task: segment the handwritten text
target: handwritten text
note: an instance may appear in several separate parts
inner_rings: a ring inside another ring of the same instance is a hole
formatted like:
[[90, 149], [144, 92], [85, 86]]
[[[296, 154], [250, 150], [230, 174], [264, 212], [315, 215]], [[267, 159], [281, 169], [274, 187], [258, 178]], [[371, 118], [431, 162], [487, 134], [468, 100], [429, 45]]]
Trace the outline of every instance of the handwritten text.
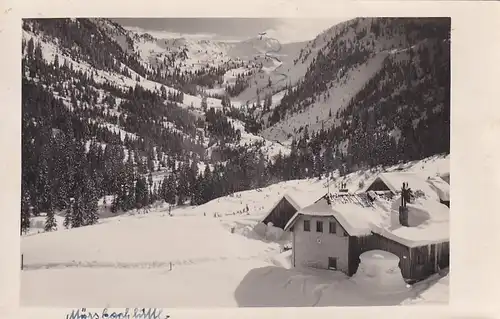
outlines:
[[127, 308], [123, 311], [112, 311], [105, 307], [101, 312], [97, 312], [87, 311], [86, 307], [80, 309], [72, 310], [71, 313], [66, 315], [66, 319], [169, 319], [171, 316], [163, 314], [163, 310], [154, 308], [137, 308], [131, 309]]

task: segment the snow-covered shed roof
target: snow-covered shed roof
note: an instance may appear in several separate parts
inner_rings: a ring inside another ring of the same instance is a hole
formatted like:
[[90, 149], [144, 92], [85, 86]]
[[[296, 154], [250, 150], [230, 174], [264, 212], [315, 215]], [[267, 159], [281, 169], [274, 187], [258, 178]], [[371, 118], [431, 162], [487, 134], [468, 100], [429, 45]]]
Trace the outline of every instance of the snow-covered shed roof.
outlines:
[[298, 211], [307, 206], [310, 205], [316, 201], [322, 196], [324, 192], [312, 191], [308, 192], [306, 191], [300, 192], [296, 190], [290, 190], [275, 203], [266, 215], [262, 218], [261, 222], [267, 219], [276, 207], [281, 201], [284, 198]]
[[423, 221], [418, 226], [406, 227], [400, 225], [398, 214], [399, 199], [388, 201], [382, 198], [376, 198], [371, 204], [364, 199], [364, 194], [350, 194], [341, 196], [331, 196], [330, 205], [325, 197], [299, 211], [292, 217], [285, 227], [285, 232], [291, 228], [300, 216], [331, 216], [335, 218], [350, 236], [364, 236], [376, 233], [409, 247], [416, 247], [434, 243], [445, 242], [449, 240], [449, 208], [434, 199], [419, 198], [413, 203], [407, 205], [410, 214], [421, 216]]
[[408, 183], [408, 187], [412, 189], [414, 192], [418, 190], [422, 192], [429, 197], [446, 201], [449, 201], [449, 186], [440, 176], [429, 177], [425, 177], [415, 173], [409, 172], [385, 172], [378, 175], [373, 182], [366, 187], [368, 190], [372, 184], [378, 181], [381, 181], [388, 187], [390, 191], [396, 194], [400, 193], [403, 183]]
[[289, 201], [293, 201], [295, 205], [299, 207], [298, 211], [299, 210], [313, 203], [317, 200], [323, 195], [324, 195], [324, 191], [322, 190], [318, 192], [319, 191], [306, 191], [290, 190], [284, 195]]
[[445, 201], [449, 201], [450, 199], [449, 193], [450, 187], [449, 183], [448, 183], [443, 179], [440, 177], [430, 177], [427, 181], [430, 185], [435, 191], [438, 195], [441, 200]]

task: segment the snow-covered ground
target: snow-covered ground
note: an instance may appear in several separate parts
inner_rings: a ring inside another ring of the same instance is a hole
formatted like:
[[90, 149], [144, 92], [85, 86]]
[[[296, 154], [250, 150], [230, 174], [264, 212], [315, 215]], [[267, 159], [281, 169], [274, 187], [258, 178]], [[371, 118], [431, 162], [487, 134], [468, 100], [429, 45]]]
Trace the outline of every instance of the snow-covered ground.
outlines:
[[[284, 193], [302, 194], [312, 202], [316, 199], [312, 194], [320, 194], [326, 190], [326, 180], [310, 179], [278, 183], [265, 188], [247, 191], [216, 199], [201, 206], [173, 208], [171, 217], [165, 205], [152, 208], [149, 214], [127, 214], [102, 219], [97, 225], [68, 230], [62, 229], [49, 233], [34, 234], [22, 237], [21, 250], [24, 256], [24, 268], [21, 281], [21, 302], [23, 306], [79, 307], [84, 304], [90, 307], [120, 307], [132, 304], [140, 304], [145, 307], [238, 307], [261, 306], [354, 306], [429, 303], [447, 303], [449, 286], [447, 276], [435, 276], [400, 293], [374, 295], [340, 272], [308, 269], [290, 269], [291, 251], [282, 252], [287, 240], [277, 242], [269, 240], [253, 229]], [[406, 165], [406, 169], [427, 176], [449, 173], [449, 157], [435, 157]], [[356, 172], [344, 177], [350, 189], [357, 190], [359, 181], [371, 182], [379, 171], [374, 170], [362, 173]], [[338, 177], [331, 187], [335, 189], [342, 179]]]

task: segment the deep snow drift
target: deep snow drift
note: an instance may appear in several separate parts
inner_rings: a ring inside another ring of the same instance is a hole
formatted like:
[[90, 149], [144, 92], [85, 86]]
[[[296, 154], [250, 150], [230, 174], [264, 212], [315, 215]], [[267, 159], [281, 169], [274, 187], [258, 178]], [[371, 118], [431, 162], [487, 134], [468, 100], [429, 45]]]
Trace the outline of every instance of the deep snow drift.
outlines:
[[[327, 189], [326, 180], [310, 179], [278, 183], [265, 188], [236, 193], [196, 207], [180, 207], [172, 209], [172, 217], [164, 206], [153, 207], [149, 214], [127, 213], [116, 217], [102, 218], [97, 225], [68, 230], [62, 229], [49, 233], [34, 234], [22, 237], [21, 244], [25, 267], [21, 279], [21, 302], [23, 306], [79, 307], [84, 304], [88, 307], [121, 307], [139, 304], [145, 307], [240, 307], [263, 306], [361, 306], [448, 302], [448, 278], [437, 275], [404, 291], [390, 294], [374, 294], [367, 291], [366, 287], [336, 271], [291, 268], [290, 261], [291, 251], [283, 248], [290, 243], [285, 236], [276, 242], [276, 232], [267, 227], [258, 232], [253, 229], [281, 197], [290, 192], [310, 197]], [[428, 176], [449, 172], [449, 157], [436, 157], [404, 165], [405, 170]], [[373, 180], [380, 170], [352, 173], [342, 178], [337, 176], [330, 187], [333, 191], [343, 179], [351, 191], [359, 190], [359, 181], [367, 183]]]
[[408, 288], [402, 276], [401, 270], [398, 266], [399, 261], [399, 257], [391, 253], [380, 250], [371, 250], [360, 255], [360, 263], [357, 272], [353, 275], [352, 280], [357, 284], [364, 287], [364, 290], [380, 294], [390, 294], [406, 292]]

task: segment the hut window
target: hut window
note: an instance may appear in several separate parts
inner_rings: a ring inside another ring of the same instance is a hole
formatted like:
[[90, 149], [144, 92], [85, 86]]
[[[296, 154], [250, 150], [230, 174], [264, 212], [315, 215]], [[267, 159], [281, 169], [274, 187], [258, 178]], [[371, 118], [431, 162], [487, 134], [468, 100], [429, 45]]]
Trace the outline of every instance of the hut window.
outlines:
[[334, 222], [329, 222], [329, 233], [334, 234], [336, 233], [336, 223]]
[[304, 220], [304, 231], [310, 231], [310, 221], [308, 220]]
[[317, 221], [316, 224], [316, 231], [319, 232], [323, 232], [323, 222], [321, 221]]

